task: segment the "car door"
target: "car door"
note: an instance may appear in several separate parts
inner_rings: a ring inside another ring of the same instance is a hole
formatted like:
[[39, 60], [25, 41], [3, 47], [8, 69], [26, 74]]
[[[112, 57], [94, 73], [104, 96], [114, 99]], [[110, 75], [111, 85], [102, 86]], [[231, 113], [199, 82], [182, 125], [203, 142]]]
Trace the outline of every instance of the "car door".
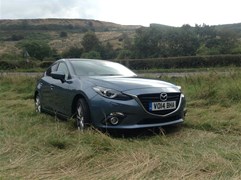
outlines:
[[65, 74], [65, 81], [57, 80], [58, 79], [53, 79], [51, 86], [52, 88], [52, 95], [54, 106], [53, 106], [55, 111], [59, 114], [66, 116], [68, 116], [69, 113], [70, 115], [72, 99], [71, 94], [70, 86], [72, 82], [72, 80], [67, 66], [65, 62], [60, 62], [57, 69], [57, 72], [60, 72]]
[[40, 91], [42, 107], [46, 110], [51, 111], [53, 111], [53, 105], [54, 107], [53, 101], [52, 86], [53, 82], [53, 78], [51, 77], [51, 73], [56, 71], [58, 66], [58, 63], [56, 63], [47, 69], [47, 70], [44, 75], [44, 76], [39, 83], [41, 88]]

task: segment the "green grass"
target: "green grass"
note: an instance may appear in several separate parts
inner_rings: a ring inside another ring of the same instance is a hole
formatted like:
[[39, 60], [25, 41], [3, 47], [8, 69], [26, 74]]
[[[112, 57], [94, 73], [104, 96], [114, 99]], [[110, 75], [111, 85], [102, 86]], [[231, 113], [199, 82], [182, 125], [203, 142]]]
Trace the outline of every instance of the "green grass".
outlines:
[[138, 131], [126, 137], [117, 137], [102, 133], [95, 129], [90, 129], [82, 133], [75, 130], [72, 121], [61, 121], [54, 117], [43, 114], [34, 113], [33, 91], [37, 78], [29, 77], [0, 77], [0, 179], [241, 179], [241, 110], [240, 96], [241, 74], [237, 71], [230, 70], [230, 74], [222, 75], [213, 73], [200, 76], [174, 78], [164, 77], [164, 79], [183, 86], [188, 102], [188, 113], [185, 122], [181, 128], [165, 128], [160, 131]]

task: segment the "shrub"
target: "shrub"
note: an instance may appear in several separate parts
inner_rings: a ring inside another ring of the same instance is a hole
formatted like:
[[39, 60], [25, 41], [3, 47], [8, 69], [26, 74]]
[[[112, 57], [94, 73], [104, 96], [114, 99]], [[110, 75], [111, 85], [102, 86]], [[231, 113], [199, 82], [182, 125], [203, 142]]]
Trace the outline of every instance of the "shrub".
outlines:
[[30, 42], [26, 42], [22, 45], [22, 49], [23, 47], [24, 51], [27, 51], [30, 56], [30, 57], [35, 58], [41, 60], [42, 60], [46, 57], [50, 57], [52, 53], [52, 51], [49, 45], [46, 43], [42, 41], [28, 41]]
[[0, 70], [13, 70], [18, 68], [22, 69], [26, 69], [33, 68], [37, 67], [37, 64], [36, 63], [32, 61], [28, 62], [21, 60], [16, 61], [10, 60], [12, 61], [0, 61]]
[[92, 59], [101, 59], [101, 56], [99, 52], [93, 51], [91, 51], [87, 53], [83, 53], [81, 57], [83, 58]]
[[39, 66], [41, 68], [47, 68], [54, 62], [50, 61], [44, 61], [40, 63]]
[[24, 36], [20, 35], [12, 35], [11, 38], [12, 41], [18, 41], [24, 39]]
[[60, 37], [63, 38], [67, 37], [68, 36], [67, 32], [63, 32], [63, 30], [60, 34]]
[[17, 52], [13, 52], [9, 53], [5, 53], [0, 56], [0, 60], [6, 60], [4, 61], [13, 60], [19, 59], [19, 56], [22, 56]]
[[61, 55], [65, 58], [79, 58], [81, 55], [83, 51], [83, 49], [81, 48], [75, 47], [71, 47]]
[[241, 55], [218, 55], [216, 56], [196, 56], [180, 57], [166, 58], [146, 59], [136, 59], [122, 60], [118, 60], [118, 63], [119, 62], [129, 67], [129, 68], [138, 70], [145, 69], [155, 69], [160, 68], [164, 69], [177, 68], [202, 68], [215, 67], [232, 66], [230, 65], [237, 66], [241, 66]]
[[118, 54], [117, 59], [128, 59], [132, 57], [133, 55], [133, 53], [129, 50], [120, 50]]
[[13, 62], [5, 61], [0, 61], [0, 70], [10, 70], [18, 68], [17, 67]]
[[30, 61], [31, 62], [22, 61], [18, 61], [17, 63], [17, 67], [23, 69], [27, 69], [36, 67], [36, 64], [34, 62]]

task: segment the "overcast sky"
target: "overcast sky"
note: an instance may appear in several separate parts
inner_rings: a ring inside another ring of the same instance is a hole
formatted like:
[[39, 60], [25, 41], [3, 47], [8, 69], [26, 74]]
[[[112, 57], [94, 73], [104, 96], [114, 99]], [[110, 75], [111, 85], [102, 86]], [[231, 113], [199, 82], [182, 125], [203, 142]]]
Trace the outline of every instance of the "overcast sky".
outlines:
[[140, 25], [149, 26], [150, 23], [156, 23], [174, 26], [181, 26], [184, 24], [189, 24], [193, 26], [196, 24], [202, 24], [213, 25], [224, 24], [241, 23], [241, 0], [0, 0], [0, 19], [24, 19], [47, 18], [63, 18], [92, 19], [111, 22], [126, 25]]

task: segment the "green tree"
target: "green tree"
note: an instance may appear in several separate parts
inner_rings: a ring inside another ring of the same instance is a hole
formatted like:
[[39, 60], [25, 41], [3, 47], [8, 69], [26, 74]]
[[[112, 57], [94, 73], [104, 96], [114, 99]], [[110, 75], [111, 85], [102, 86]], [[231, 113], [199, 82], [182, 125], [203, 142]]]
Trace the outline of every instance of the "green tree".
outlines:
[[100, 44], [100, 48], [99, 48], [98, 52], [100, 52], [101, 58], [104, 59], [114, 59], [116, 57], [116, 53], [113, 48], [111, 44], [108, 42], [104, 45]]
[[80, 58], [82, 53], [83, 53], [83, 49], [81, 48], [75, 47], [71, 47], [61, 55], [65, 58]]
[[133, 55], [132, 51], [128, 50], [127, 50], [123, 49], [125, 50], [120, 50], [118, 54], [117, 59], [130, 59], [134, 56]]
[[182, 56], [195, 55], [199, 45], [198, 39], [195, 33], [192, 28], [188, 25], [184, 25], [183, 27], [179, 28], [173, 28], [169, 27], [164, 29], [162, 29], [158, 26], [151, 26], [150, 28], [146, 28], [140, 29], [136, 32], [137, 36], [135, 38], [134, 45], [135, 53], [137, 58], [154, 58], [159, 57], [178, 56]]
[[173, 29], [172, 34], [169, 35], [169, 38], [167, 43], [170, 43], [169, 56], [191, 56], [196, 55], [196, 52], [199, 46], [199, 42], [196, 34], [193, 29], [190, 25], [183, 25], [181, 28], [177, 29]]
[[95, 51], [99, 51], [101, 44], [99, 40], [95, 34], [96, 33], [91, 32], [87, 32], [87, 34], [86, 32], [83, 38], [82, 43], [82, 44], [84, 51], [84, 52]]
[[149, 28], [141, 28], [136, 31], [136, 35], [134, 41], [134, 49], [135, 57], [138, 58], [157, 57], [159, 56], [159, 50], [158, 46], [160, 37], [162, 32], [157, 29], [159, 28], [153, 27]]
[[215, 26], [208, 26], [204, 24], [205, 25], [201, 26], [196, 25], [195, 27], [195, 31], [197, 32], [200, 44], [200, 46], [197, 51], [197, 54], [202, 55], [208, 55], [227, 54], [232, 54], [238, 46], [238, 39], [237, 34], [232, 31], [223, 29], [224, 30], [219, 30], [219, 31], [215, 29]]
[[91, 32], [86, 32], [84, 36], [82, 42], [83, 49], [84, 53], [82, 57], [88, 58], [103, 59], [113, 59], [116, 55], [115, 50], [114, 52], [113, 48], [109, 42], [105, 43], [107, 44], [102, 44], [99, 40], [95, 33]]
[[15, 34], [11, 36], [10, 40], [14, 41], [18, 41], [24, 39], [24, 36], [22, 35], [17, 35]]
[[197, 35], [200, 45], [198, 49], [197, 50], [196, 54], [199, 55], [213, 55], [221, 53], [219, 51], [218, 45], [219, 43], [217, 37], [217, 32], [214, 26], [209, 26], [205, 24], [201, 25], [198, 25], [196, 24], [194, 29]]
[[52, 53], [52, 49], [50, 47], [46, 42], [40, 41], [29, 41], [31, 42], [26, 42], [23, 44], [22, 45], [23, 50], [28, 52], [26, 53], [28, 53], [30, 57], [35, 58], [41, 60], [42, 60], [47, 57], [51, 57]]
[[67, 32], [62, 31], [60, 34], [60, 37], [63, 38], [67, 37], [68, 36]]
[[83, 53], [81, 57], [83, 58], [92, 59], [101, 59], [101, 54], [99, 52], [95, 51], [89, 51], [91, 52], [87, 52]]
[[239, 44], [237, 34], [232, 31], [228, 30], [224, 30], [220, 32], [218, 32], [218, 36], [219, 44], [220, 54], [231, 54], [234, 48], [238, 47], [238, 42]]

